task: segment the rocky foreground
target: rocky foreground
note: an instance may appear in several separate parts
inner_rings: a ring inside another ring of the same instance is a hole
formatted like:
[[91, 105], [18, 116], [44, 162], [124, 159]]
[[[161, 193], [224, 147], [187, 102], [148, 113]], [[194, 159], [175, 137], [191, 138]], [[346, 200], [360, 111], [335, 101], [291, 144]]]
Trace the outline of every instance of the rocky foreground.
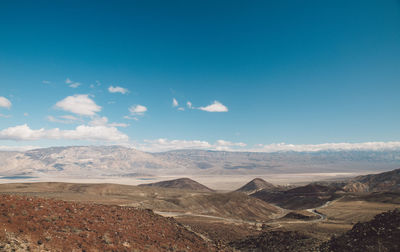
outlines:
[[321, 251], [340, 251], [344, 252], [348, 251], [363, 252], [372, 252], [376, 251], [389, 252], [396, 252], [400, 251], [400, 210], [396, 208], [396, 210], [383, 213], [376, 216], [371, 221], [363, 223], [357, 223], [351, 230], [340, 236], [332, 238], [331, 240], [321, 246]]
[[142, 210], [130, 207], [111, 206], [70, 202], [10, 195], [0, 195], [0, 251], [137, 251], [213, 251], [214, 249], [201, 238], [188, 230], [171, 218], [165, 218], [155, 214], [150, 210]]

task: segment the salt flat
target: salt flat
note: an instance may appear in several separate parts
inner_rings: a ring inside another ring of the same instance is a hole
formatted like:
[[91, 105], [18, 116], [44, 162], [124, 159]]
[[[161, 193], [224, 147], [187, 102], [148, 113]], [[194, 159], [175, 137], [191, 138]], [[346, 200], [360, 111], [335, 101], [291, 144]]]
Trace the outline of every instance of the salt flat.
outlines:
[[369, 172], [335, 173], [297, 173], [275, 174], [247, 175], [197, 175], [195, 176], [179, 175], [139, 177], [98, 177], [90, 178], [68, 177], [64, 177], [60, 178], [54, 177], [24, 178], [0, 178], [0, 184], [9, 183], [45, 182], [58, 182], [81, 183], [108, 183], [128, 185], [137, 185], [147, 183], [152, 183], [162, 181], [175, 179], [183, 177], [188, 177], [215, 190], [228, 191], [235, 190], [254, 178], [258, 177], [276, 185], [299, 185], [317, 181], [330, 180], [337, 180], [344, 179], [366, 174], [377, 173], [373, 171], [367, 171]]

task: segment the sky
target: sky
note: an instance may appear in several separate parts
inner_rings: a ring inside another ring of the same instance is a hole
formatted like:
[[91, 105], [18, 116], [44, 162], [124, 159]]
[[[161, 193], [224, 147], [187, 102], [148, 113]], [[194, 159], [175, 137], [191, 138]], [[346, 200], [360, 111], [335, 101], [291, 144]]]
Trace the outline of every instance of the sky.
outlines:
[[1, 0], [0, 5], [0, 149], [25, 149], [51, 146], [120, 144], [148, 151], [158, 151], [186, 148], [218, 150], [249, 150], [253, 151], [400, 148], [400, 1], [391, 0], [379, 1], [204, 1], [14, 1]]

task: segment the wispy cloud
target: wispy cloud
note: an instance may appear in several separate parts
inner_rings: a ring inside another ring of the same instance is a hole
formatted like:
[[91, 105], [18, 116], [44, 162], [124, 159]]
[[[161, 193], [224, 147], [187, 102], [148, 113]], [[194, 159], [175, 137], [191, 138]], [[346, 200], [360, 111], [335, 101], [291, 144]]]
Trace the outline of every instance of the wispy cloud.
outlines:
[[42, 83], [45, 84], [51, 84], [51, 82], [47, 80], [43, 80]]
[[47, 120], [51, 122], [57, 123], [70, 124], [76, 124], [84, 122], [81, 119], [71, 115], [64, 115], [62, 116], [57, 116], [59, 117], [51, 116], [47, 116]]
[[125, 88], [117, 86], [116, 87], [110, 86], [108, 89], [109, 92], [112, 93], [119, 93], [124, 94], [129, 93], [129, 90]]
[[129, 125], [130, 124], [120, 123], [109, 123], [109, 121], [107, 117], [103, 116], [104, 117], [97, 117], [92, 119], [89, 123], [89, 125], [94, 126], [100, 126], [117, 127], [128, 127]]
[[65, 81], [66, 84], [69, 84], [69, 87], [74, 88], [76, 88], [80, 86], [81, 84], [81, 83], [70, 80], [72, 79], [67, 78]]
[[55, 107], [75, 114], [86, 116], [92, 116], [101, 111], [101, 106], [99, 106], [86, 94], [75, 94], [77, 95], [69, 96], [60, 101], [56, 103]]
[[176, 98], [173, 98], [172, 103], [172, 107], [178, 107], [179, 105], [178, 100], [177, 102]]

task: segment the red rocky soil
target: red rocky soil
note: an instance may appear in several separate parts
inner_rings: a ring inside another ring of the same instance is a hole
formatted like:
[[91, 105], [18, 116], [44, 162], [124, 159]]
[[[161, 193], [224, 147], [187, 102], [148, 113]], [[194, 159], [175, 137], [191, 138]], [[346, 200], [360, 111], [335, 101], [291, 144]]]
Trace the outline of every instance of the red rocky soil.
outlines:
[[34, 198], [12, 195], [0, 195], [0, 251], [122, 251], [209, 251], [215, 250], [195, 233], [190, 232], [171, 218], [165, 218], [155, 214], [150, 210], [143, 210], [130, 207], [110, 206], [104, 205], [69, 202], [48, 199]]

